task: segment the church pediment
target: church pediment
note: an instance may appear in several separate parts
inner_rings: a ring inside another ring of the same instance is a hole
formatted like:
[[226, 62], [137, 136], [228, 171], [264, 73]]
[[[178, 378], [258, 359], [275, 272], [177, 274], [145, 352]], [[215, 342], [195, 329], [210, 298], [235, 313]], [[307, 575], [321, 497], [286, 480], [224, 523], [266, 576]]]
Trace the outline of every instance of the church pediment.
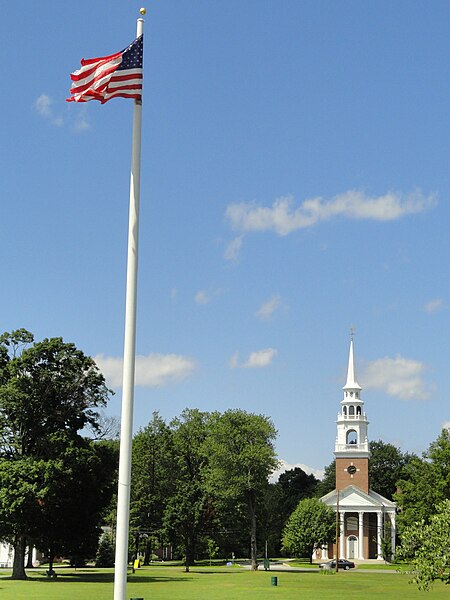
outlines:
[[[341, 511], [368, 510], [379, 510], [382, 508], [395, 510], [395, 504], [387, 499], [371, 490], [367, 493], [356, 487], [351, 485], [339, 491], [339, 508]], [[336, 509], [337, 501], [337, 494], [336, 490], [334, 490], [321, 498], [321, 501], [330, 506]]]

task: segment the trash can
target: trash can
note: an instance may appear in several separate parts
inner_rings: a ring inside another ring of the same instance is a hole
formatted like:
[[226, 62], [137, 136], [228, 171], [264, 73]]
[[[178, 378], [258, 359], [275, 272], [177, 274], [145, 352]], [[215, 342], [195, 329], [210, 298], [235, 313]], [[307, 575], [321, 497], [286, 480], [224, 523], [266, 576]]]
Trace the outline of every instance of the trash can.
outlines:
[[278, 580], [276, 576], [272, 576], [271, 579], [271, 585], [273, 586], [277, 586], [277, 584]]

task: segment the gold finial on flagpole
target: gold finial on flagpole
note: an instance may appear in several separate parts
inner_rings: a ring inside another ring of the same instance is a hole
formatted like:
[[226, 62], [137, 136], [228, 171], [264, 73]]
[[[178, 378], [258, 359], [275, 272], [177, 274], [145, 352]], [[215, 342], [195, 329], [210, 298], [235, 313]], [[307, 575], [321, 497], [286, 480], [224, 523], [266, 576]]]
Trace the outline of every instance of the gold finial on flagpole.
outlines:
[[143, 6], [139, 11], [141, 15], [145, 15], [146, 14], [146, 10]]

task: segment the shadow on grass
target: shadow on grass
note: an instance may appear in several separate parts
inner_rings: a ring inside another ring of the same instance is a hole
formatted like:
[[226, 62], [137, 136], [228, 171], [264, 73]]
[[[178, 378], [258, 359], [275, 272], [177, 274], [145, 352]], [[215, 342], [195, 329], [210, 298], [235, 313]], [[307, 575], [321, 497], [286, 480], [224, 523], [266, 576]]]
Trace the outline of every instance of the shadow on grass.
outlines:
[[[82, 582], [89, 583], [113, 583], [114, 579], [114, 573], [76, 574], [58, 574], [58, 577], [54, 579], [50, 579], [44, 576], [41, 578], [30, 578], [31, 580], [41, 582], [50, 582], [56, 585], [59, 583], [78, 583]], [[180, 576], [181, 577], [159, 576], [137, 576], [129, 575], [127, 579], [128, 583], [138, 584], [141, 583], [174, 582], [187, 581], [192, 580], [188, 577]]]
[[[58, 572], [56, 578], [49, 579], [44, 573], [40, 574], [36, 573], [32, 576], [23, 581], [46, 583], [50, 583], [57, 586], [60, 583], [114, 583], [114, 572], [107, 573], [79, 572], [62, 573]], [[173, 577], [169, 576], [161, 576], [143, 575], [137, 576], [129, 574], [127, 580], [130, 583], [136, 584], [143, 583], [147, 584], [152, 583], [162, 582], [166, 583], [191, 581], [193, 579], [189, 575]], [[7, 577], [0, 577], [0, 581], [13, 581], [11, 575]]]

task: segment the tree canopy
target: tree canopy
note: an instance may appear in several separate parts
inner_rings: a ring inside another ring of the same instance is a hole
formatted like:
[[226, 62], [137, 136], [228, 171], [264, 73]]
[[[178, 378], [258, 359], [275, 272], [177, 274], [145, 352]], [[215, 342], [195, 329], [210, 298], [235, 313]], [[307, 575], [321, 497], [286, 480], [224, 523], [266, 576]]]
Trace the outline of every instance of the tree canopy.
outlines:
[[[97, 428], [98, 408], [106, 404], [109, 392], [94, 361], [71, 343], [65, 343], [60, 337], [34, 342], [33, 334], [23, 329], [0, 335], [0, 478], [2, 490], [0, 496], [0, 536], [13, 544], [15, 548], [13, 578], [25, 578], [24, 555], [26, 538], [51, 546], [49, 538], [51, 531], [55, 542], [61, 543], [61, 521], [65, 522], [65, 536], [73, 539], [75, 530], [79, 532], [86, 521], [82, 520], [71, 529], [68, 520], [67, 503], [71, 503], [72, 509], [83, 510], [77, 501], [81, 494], [85, 502], [90, 486], [107, 496], [98, 478], [93, 486], [92, 480], [93, 466], [98, 457], [93, 449], [80, 434], [84, 428]], [[98, 515], [99, 511], [90, 504], [90, 515]], [[92, 517], [87, 523], [92, 525]]]
[[439, 580], [450, 584], [449, 558], [450, 554], [450, 500], [447, 499], [437, 505], [435, 514], [430, 517], [428, 523], [423, 519], [406, 527], [402, 534], [402, 544], [398, 551], [399, 556], [410, 561], [414, 581], [420, 589], [429, 589], [434, 581]]
[[335, 539], [336, 525], [336, 515], [333, 509], [326, 505], [316, 498], [307, 498], [300, 501], [298, 505], [289, 518], [283, 532], [283, 548], [295, 557], [308, 557], [311, 563], [314, 550]]
[[274, 447], [276, 432], [274, 425], [268, 417], [234, 409], [213, 417], [206, 445], [208, 458], [207, 479], [207, 487], [212, 495], [226, 501], [230, 499], [244, 502], [248, 510], [251, 556], [252, 568], [257, 570], [257, 519], [258, 509], [268, 485], [268, 478], [278, 465]]
[[399, 519], [398, 519], [400, 534], [406, 528], [412, 526], [417, 522], [423, 520], [428, 523], [431, 517], [436, 511], [437, 506], [445, 499], [450, 499], [450, 433], [448, 429], [444, 429], [435, 441], [431, 443], [428, 449], [421, 458], [413, 457], [404, 470], [402, 478], [398, 482], [399, 490], [395, 495], [395, 499], [400, 509]]

